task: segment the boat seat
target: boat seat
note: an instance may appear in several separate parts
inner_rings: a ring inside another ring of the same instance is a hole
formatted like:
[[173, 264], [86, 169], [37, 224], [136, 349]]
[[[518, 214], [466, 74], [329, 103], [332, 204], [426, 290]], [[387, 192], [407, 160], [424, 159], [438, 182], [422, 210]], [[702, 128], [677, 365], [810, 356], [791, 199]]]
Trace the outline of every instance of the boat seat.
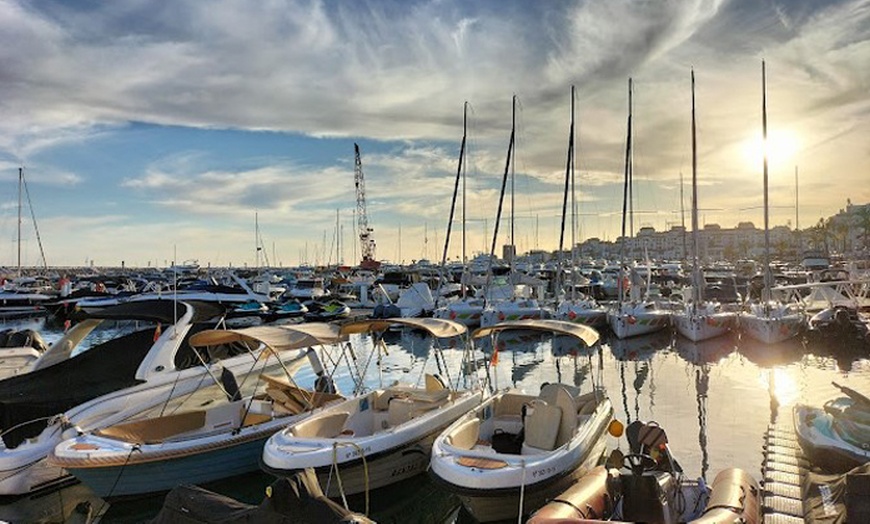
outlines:
[[441, 378], [439, 376], [426, 373], [424, 378], [426, 391], [437, 391], [444, 390], [448, 389]]
[[412, 398], [394, 398], [390, 400], [388, 410], [388, 423], [391, 428], [411, 420], [419, 416], [428, 411], [438, 408], [442, 403], [423, 401]]
[[525, 422], [525, 428], [524, 445], [543, 450], [549, 451], [555, 449], [561, 426], [560, 421], [563, 415], [562, 409], [557, 406], [550, 405], [540, 399], [536, 399], [531, 404], [532, 410], [527, 416]]
[[478, 442], [480, 426], [480, 419], [475, 417], [467, 420], [455, 429], [448, 437], [448, 443], [453, 446], [460, 449], [471, 450]]
[[171, 437], [203, 428], [206, 421], [206, 410], [198, 410], [150, 419], [119, 424], [96, 430], [94, 434], [100, 436], [131, 443], [146, 444], [153, 444], [162, 442]]
[[513, 416], [520, 417], [522, 412], [522, 406], [530, 402], [536, 398], [534, 396], [516, 393], [505, 393], [494, 401], [494, 417]]
[[291, 428], [292, 434], [298, 437], [307, 438], [334, 438], [340, 435], [349, 416], [348, 412], [339, 412], [310, 417]]
[[554, 383], [543, 386], [540, 397], [543, 401], [546, 401], [549, 406], [553, 406], [559, 409], [561, 413], [559, 421], [557, 436], [553, 448], [558, 447], [572, 440], [578, 425], [578, 406], [568, 387], [562, 384]]

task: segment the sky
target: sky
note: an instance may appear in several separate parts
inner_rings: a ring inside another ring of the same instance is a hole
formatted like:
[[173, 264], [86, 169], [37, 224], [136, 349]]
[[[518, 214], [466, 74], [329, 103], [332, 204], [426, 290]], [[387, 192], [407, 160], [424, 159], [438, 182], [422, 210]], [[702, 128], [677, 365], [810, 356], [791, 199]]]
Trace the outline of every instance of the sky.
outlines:
[[[680, 222], [691, 206], [691, 69], [695, 76], [700, 223], [733, 227], [741, 220], [762, 226], [761, 63], [766, 62], [771, 225], [809, 226], [852, 203], [870, 203], [870, 0], [814, 1], [723, 0], [383, 1], [43, 1], [0, 0], [0, 266], [18, 264], [18, 169], [23, 166], [27, 190], [23, 205], [21, 256], [23, 265], [41, 265], [38, 232], [48, 265], [160, 266], [187, 259], [214, 266], [273, 265], [351, 263], [361, 255], [355, 230], [354, 142], [360, 145], [368, 220], [377, 244], [376, 258], [405, 262], [442, 257], [463, 131], [463, 107], [468, 102], [465, 206], [467, 255], [490, 250], [511, 129], [512, 97], [517, 96], [513, 211], [507, 194], [497, 244], [510, 243], [510, 217], [518, 250], [557, 249], [569, 137], [571, 88], [574, 84], [576, 241], [591, 237], [614, 240], [620, 233], [628, 103], [628, 78], [633, 78], [634, 225], [666, 230]], [[461, 258], [462, 203], [458, 203], [448, 257]]]

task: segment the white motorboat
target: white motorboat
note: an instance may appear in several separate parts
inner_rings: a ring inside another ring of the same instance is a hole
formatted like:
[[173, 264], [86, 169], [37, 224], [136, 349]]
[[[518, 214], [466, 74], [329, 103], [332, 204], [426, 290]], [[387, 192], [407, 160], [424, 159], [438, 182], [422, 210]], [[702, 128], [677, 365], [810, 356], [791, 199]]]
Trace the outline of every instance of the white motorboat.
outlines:
[[[601, 388], [582, 395], [574, 386], [555, 383], [543, 385], [539, 395], [529, 395], [509, 390], [501, 391], [459, 419], [437, 437], [432, 449], [431, 474], [440, 485], [457, 494], [465, 506], [478, 520], [487, 521], [511, 519], [530, 513], [558, 494], [597, 465], [605, 450], [606, 441], [603, 437], [613, 415], [612, 405]], [[508, 330], [532, 330], [572, 336], [588, 346], [598, 341], [598, 332], [587, 326], [552, 320], [510, 322], [477, 330], [473, 336], [480, 337]]]
[[[72, 328], [43, 354], [29, 373], [0, 381], [0, 420], [4, 432], [0, 456], [0, 495], [22, 495], [52, 489], [72, 480], [64, 469], [49, 466], [44, 459], [61, 441], [85, 431], [126, 421], [150, 408], [160, 411], [172, 409], [172, 404], [211, 383], [211, 377], [231, 375], [242, 379], [250, 373], [263, 371], [257, 364], [263, 348], [234, 343], [200, 352], [189, 345], [191, 335], [215, 325], [203, 321], [221, 316], [222, 310], [212, 305], [199, 303], [160, 301], [128, 303], [90, 313], [88, 318]], [[87, 335], [104, 321], [131, 320], [146, 321], [146, 326], [78, 353], [73, 353]], [[286, 366], [303, 356], [301, 351], [283, 353], [281, 365]]]
[[[305, 419], [316, 409], [343, 399], [340, 395], [300, 388], [288, 374], [259, 376], [267, 385], [265, 392], [242, 398], [238, 391], [228, 391], [228, 397], [214, 399], [204, 408], [198, 398], [194, 409], [153, 417], [133, 416], [131, 421], [98, 428], [58, 444], [48, 459], [49, 464], [66, 469], [103, 499], [166, 491], [182, 484], [199, 484], [258, 470], [264, 442], [273, 434], [289, 424]], [[296, 326], [272, 326], [233, 330], [217, 330], [201, 332], [191, 337], [191, 346], [202, 348], [237, 343], [265, 347], [274, 355], [316, 345], [335, 344], [347, 339], [339, 334], [339, 327], [328, 324], [303, 324]], [[314, 369], [323, 369], [314, 349], [308, 349], [307, 354]]]
[[[456, 419], [479, 404], [483, 397], [482, 389], [450, 390], [437, 376], [426, 374], [424, 385], [396, 385], [371, 391], [330, 406], [297, 423], [291, 425], [270, 438], [263, 449], [263, 469], [277, 476], [287, 476], [306, 468], [314, 468], [327, 496], [351, 495], [390, 485], [424, 472], [427, 466], [432, 443], [440, 432]], [[458, 337], [467, 332], [464, 325], [447, 320], [419, 318], [394, 318], [353, 322], [342, 327], [342, 333], [384, 332], [393, 324], [423, 330], [438, 338]]]

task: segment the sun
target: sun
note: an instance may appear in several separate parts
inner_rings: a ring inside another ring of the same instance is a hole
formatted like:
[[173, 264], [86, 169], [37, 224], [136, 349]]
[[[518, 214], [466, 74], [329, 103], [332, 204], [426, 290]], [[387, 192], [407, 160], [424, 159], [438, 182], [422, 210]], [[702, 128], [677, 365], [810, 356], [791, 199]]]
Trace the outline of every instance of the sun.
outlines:
[[[795, 156], [799, 149], [799, 141], [796, 133], [790, 130], [775, 130], [768, 133], [767, 144], [768, 164], [771, 170], [781, 168]], [[742, 147], [745, 159], [749, 165], [760, 169], [763, 164], [765, 146], [762, 136], [759, 134], [746, 140]]]

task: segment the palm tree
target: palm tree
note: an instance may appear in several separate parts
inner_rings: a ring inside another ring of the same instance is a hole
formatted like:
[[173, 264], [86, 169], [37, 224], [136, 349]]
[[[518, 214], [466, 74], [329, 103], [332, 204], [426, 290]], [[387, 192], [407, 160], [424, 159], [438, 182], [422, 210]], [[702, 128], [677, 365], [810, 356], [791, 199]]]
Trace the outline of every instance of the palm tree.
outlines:
[[862, 240], [862, 244], [864, 248], [870, 247], [870, 205], [864, 205], [856, 210], [854, 213], [853, 224], [859, 229], [860, 233], [857, 237]]

